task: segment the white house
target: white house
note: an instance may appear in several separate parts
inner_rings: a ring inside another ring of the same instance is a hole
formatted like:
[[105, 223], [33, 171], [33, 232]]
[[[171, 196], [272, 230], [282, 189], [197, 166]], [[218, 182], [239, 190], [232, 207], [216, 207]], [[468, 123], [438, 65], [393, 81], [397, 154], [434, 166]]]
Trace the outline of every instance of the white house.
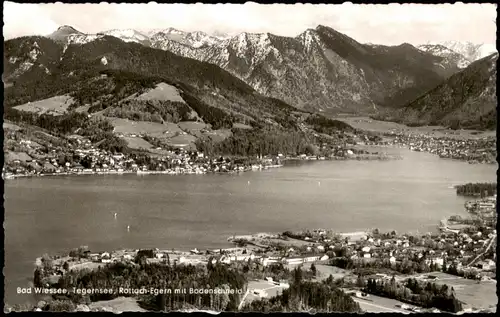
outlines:
[[323, 255], [320, 259], [321, 261], [325, 261], [329, 259], [328, 255]]
[[392, 264], [395, 263], [396, 263], [396, 258], [393, 256], [391, 256], [389, 260], [391, 264], [392, 262]]
[[371, 254], [369, 253], [364, 253], [363, 257], [366, 258], [371, 258]]
[[288, 264], [299, 264], [303, 263], [303, 259], [301, 258], [287, 258], [286, 260], [285, 258], [285, 263]]
[[311, 257], [308, 257], [304, 258], [304, 262], [312, 262], [317, 261], [319, 260], [319, 256], [315, 256]]
[[370, 252], [370, 247], [368, 246], [366, 246], [362, 248], [362, 251], [365, 252]]
[[325, 251], [325, 250], [324, 246], [320, 245], [318, 245], [317, 248], [319, 251]]

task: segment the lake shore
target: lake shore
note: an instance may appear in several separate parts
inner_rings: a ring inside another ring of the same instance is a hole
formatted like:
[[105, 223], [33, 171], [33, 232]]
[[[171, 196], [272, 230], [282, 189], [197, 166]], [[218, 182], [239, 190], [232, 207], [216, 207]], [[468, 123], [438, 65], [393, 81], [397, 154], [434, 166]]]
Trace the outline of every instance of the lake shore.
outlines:
[[[126, 170], [122, 171], [98, 171], [72, 172], [50, 173], [28, 174], [9, 174], [3, 175], [3, 180], [10, 180], [20, 178], [51, 177], [64, 176], [82, 176], [105, 175], [126, 175], [135, 174], [139, 176], [142, 175], [189, 175], [220, 174], [230, 174], [269, 169], [274, 168], [279, 168], [284, 166], [284, 164], [263, 165], [253, 165], [238, 170], [214, 171], [174, 169], [159, 171], [152, 171], [146, 170], [130, 171]], [[346, 156], [322, 157], [313, 156], [305, 157], [285, 157], [281, 159], [282, 162], [293, 161], [339, 161], [353, 160], [364, 161], [372, 161], [376, 160], [380, 161], [395, 160], [403, 159], [402, 156], [394, 155], [390, 155], [385, 153], [369, 154], [365, 153], [355, 154], [353, 153]]]

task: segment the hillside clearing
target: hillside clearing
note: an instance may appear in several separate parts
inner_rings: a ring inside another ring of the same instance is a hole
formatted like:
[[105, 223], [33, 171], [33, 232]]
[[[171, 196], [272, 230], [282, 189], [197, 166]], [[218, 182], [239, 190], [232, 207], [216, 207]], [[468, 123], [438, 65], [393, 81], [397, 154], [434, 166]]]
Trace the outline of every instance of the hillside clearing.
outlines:
[[15, 152], [7, 151], [4, 158], [5, 160], [5, 162], [9, 163], [13, 161], [18, 160], [24, 162], [31, 161], [32, 159], [27, 153], [23, 152]]
[[132, 149], [139, 149], [137, 150], [143, 149], [147, 150], [153, 148], [153, 145], [148, 142], [142, 138], [138, 137], [125, 137], [123, 138], [127, 143], [128, 147]]
[[5, 121], [3, 124], [3, 129], [5, 130], [9, 130], [18, 131], [22, 129], [21, 127], [12, 123], [8, 122]]
[[66, 113], [68, 107], [74, 103], [74, 101], [72, 97], [65, 95], [61, 96], [57, 96], [50, 98], [32, 102], [29, 102], [25, 104], [14, 107], [14, 109], [27, 112], [33, 112], [39, 114], [49, 114], [57, 116]]
[[155, 88], [148, 91], [136, 97], [131, 97], [127, 98], [139, 100], [155, 100], [166, 101], [181, 102], [185, 103], [182, 97], [181, 97], [177, 88], [168, 84], [164, 83], [158, 83]]
[[182, 134], [182, 131], [177, 124], [171, 123], [167, 123], [163, 124], [159, 123], [142, 121], [131, 121], [131, 120], [112, 117], [107, 117], [115, 128], [114, 133], [121, 133], [125, 135], [137, 134], [135, 135], [144, 134], [160, 138], [168, 138], [173, 135], [177, 132]]
[[233, 128], [240, 129], [253, 129], [253, 127], [245, 124], [239, 123], [234, 123], [233, 126]]

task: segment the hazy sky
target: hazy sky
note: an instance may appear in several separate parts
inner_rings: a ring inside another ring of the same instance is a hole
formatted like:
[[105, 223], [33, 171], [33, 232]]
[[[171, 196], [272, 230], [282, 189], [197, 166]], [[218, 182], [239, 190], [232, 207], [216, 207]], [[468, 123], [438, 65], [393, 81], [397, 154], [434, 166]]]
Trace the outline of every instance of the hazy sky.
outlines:
[[414, 44], [421, 44], [430, 41], [443, 41], [452, 40], [494, 44], [496, 40], [496, 4], [459, 4], [426, 5], [422, 4], [358, 5], [347, 3], [340, 5], [281, 4], [263, 5], [249, 2], [243, 5], [235, 4], [159, 4], [152, 2], [148, 4], [109, 4], [104, 2], [99, 4], [19, 4], [12, 2], [4, 2], [4, 38], [10, 38], [32, 34], [45, 35], [51, 33], [61, 25], [70, 25], [85, 33], [94, 33], [111, 29], [130, 28], [138, 30], [173, 27], [187, 31], [199, 30], [209, 33], [217, 31], [232, 34], [243, 32], [266, 32], [286, 36], [295, 36], [309, 28], [313, 28], [320, 24], [332, 27], [360, 42], [392, 45], [407, 42]]

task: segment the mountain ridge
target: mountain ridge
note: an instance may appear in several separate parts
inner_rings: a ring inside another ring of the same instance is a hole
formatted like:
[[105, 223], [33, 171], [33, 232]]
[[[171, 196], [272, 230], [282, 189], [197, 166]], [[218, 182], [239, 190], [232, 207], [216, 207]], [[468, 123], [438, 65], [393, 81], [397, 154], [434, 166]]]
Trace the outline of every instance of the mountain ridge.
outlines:
[[[152, 33], [134, 31], [131, 36], [130, 30], [113, 30], [90, 35], [70, 34], [66, 46], [73, 44], [83, 44], [99, 40], [105, 35], [112, 35], [128, 42], [136, 42], [145, 46], [169, 51], [182, 56], [217, 65], [248, 84], [260, 93], [270, 97], [281, 99], [297, 107], [310, 110], [331, 113], [345, 112], [352, 113], [375, 113], [378, 106], [387, 106], [400, 107], [460, 69], [443, 58], [432, 54], [417, 56], [419, 50], [408, 44], [396, 46], [372, 46], [363, 44], [329, 27], [320, 25], [313, 29], [308, 29], [295, 37], [286, 37], [265, 33], [252, 33], [244, 32], [234, 36], [221, 39], [199, 31], [193, 32], [186, 32], [172, 28], [161, 29]], [[422, 70], [414, 64], [415, 57], [423, 65]], [[384, 54], [388, 54], [388, 58], [384, 59]], [[394, 61], [403, 66], [400, 68]]]
[[411, 125], [443, 125], [451, 128], [484, 129], [496, 129], [496, 108], [497, 104], [496, 89], [496, 64], [498, 57], [497, 52], [472, 63], [460, 72], [453, 75], [441, 84], [397, 111], [389, 111], [375, 118], [399, 122]]

